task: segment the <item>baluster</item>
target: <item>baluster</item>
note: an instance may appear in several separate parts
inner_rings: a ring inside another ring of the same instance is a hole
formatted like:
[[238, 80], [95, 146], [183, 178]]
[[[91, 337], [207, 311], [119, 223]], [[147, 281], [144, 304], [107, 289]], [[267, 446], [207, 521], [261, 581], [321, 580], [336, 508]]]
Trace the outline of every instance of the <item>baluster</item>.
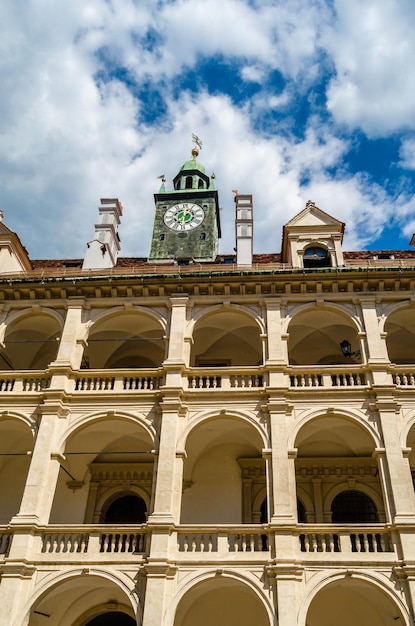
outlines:
[[192, 534], [191, 545], [191, 552], [196, 552], [197, 548], [196, 538], [195, 534]]
[[363, 545], [363, 550], [364, 552], [368, 552], [370, 551], [370, 547], [369, 538], [367, 533], [365, 533], [362, 535]]
[[212, 552], [213, 548], [213, 538], [211, 534], [209, 534], [208, 537], [208, 541], [207, 550], [208, 552]]
[[247, 551], [247, 536], [244, 534], [242, 534], [240, 540], [240, 551], [245, 552]]
[[403, 385], [405, 385], [405, 387], [408, 383], [408, 379], [406, 374], [404, 374], [403, 377]]
[[305, 377], [302, 373], [300, 376], [300, 385], [301, 387], [305, 387], [306, 385]]
[[240, 377], [236, 376], [234, 378], [234, 388], [238, 388], [239, 386], [239, 378]]
[[189, 546], [188, 535], [186, 534], [184, 535], [183, 544], [183, 551], [188, 552], [189, 550]]
[[318, 548], [318, 543], [316, 534], [313, 533], [311, 536], [312, 545], [311, 546], [311, 551], [313, 552], [317, 552]]
[[322, 552], [326, 552], [327, 550], [326, 536], [324, 533], [323, 535], [319, 535], [320, 540], [321, 544], [321, 550]]
[[415, 378], [413, 374], [410, 374], [409, 380], [409, 384], [412, 386], [413, 386], [415, 382]]
[[335, 547], [334, 535], [330, 534], [329, 537], [329, 543], [328, 541], [329, 551], [334, 553]]
[[380, 534], [376, 534], [376, 542], [377, 552], [383, 552], [387, 551], [386, 547], [385, 536], [386, 535]]
[[310, 538], [309, 534], [305, 534], [304, 537], [304, 551], [308, 553], [309, 551], [310, 553]]

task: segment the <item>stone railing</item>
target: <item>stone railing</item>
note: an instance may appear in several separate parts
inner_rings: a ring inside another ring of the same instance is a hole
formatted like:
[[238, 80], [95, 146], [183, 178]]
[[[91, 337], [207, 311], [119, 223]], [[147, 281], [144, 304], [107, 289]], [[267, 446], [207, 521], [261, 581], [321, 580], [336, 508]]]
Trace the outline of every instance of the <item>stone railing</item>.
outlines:
[[231, 557], [233, 559], [237, 557], [259, 559], [268, 558], [269, 550], [269, 542], [268, 531], [260, 526], [230, 526], [222, 527], [182, 526], [176, 530], [178, 558], [203, 559], [210, 559]]
[[315, 558], [321, 558], [323, 553], [340, 554], [349, 558], [357, 554], [361, 559], [365, 553], [370, 559], [376, 559], [381, 555], [385, 555], [389, 559], [395, 550], [391, 534], [383, 525], [364, 526], [360, 525], [336, 526], [312, 526], [307, 524], [296, 530], [298, 537], [300, 552], [306, 555], [311, 555]]
[[157, 391], [161, 385], [163, 380], [161, 369], [114, 370], [82, 370], [73, 375], [71, 379], [69, 391], [76, 393], [122, 393], [146, 391], [148, 392]]
[[6, 371], [0, 372], [0, 393], [11, 394], [40, 393], [49, 387], [51, 376], [41, 371], [36, 371]]
[[345, 387], [349, 388], [356, 387], [366, 387], [368, 384], [368, 376], [365, 368], [361, 366], [346, 366], [315, 366], [301, 367], [291, 366], [285, 370], [289, 378], [289, 385], [293, 388], [302, 388], [306, 389], [313, 388], [338, 388]]
[[142, 557], [146, 554], [147, 547], [147, 525], [121, 526], [109, 526], [105, 525], [93, 526], [62, 526], [49, 526], [40, 533], [40, 555], [37, 556], [37, 560], [50, 560], [57, 561], [84, 560], [113, 561], [130, 559], [132, 560]]
[[415, 366], [408, 365], [406, 366], [401, 366], [395, 367], [391, 370], [393, 382], [396, 386], [407, 387], [415, 387]]
[[246, 368], [242, 367], [238, 368], [205, 368], [200, 367], [188, 369], [187, 384], [189, 390], [210, 389], [234, 390], [249, 389], [262, 389], [266, 384], [265, 376], [261, 368]]

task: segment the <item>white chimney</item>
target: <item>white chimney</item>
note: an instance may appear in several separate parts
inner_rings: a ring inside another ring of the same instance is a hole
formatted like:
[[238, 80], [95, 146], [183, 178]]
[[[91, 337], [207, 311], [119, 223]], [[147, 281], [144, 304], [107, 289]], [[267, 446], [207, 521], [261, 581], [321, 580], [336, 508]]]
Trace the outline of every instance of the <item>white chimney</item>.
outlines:
[[87, 249], [84, 260], [82, 269], [105, 269], [115, 267], [120, 246], [120, 241], [117, 233], [123, 208], [118, 199], [101, 199], [101, 205], [99, 208], [99, 219], [97, 224], [95, 224], [95, 238], [87, 244]]
[[237, 266], [252, 266], [253, 252], [253, 210], [252, 195], [240, 195], [238, 192], [235, 197], [236, 213], [236, 238]]

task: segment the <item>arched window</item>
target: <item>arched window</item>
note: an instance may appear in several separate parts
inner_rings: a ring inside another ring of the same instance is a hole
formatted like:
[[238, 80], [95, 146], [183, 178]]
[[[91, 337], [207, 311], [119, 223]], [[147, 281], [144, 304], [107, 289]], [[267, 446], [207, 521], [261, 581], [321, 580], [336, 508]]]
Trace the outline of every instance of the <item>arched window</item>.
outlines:
[[342, 492], [335, 497], [332, 502], [332, 523], [375, 523], [379, 521], [376, 507], [372, 500], [365, 493], [350, 490]]
[[110, 504], [105, 514], [104, 524], [141, 524], [146, 522], [146, 515], [147, 509], [145, 501], [137, 495], [125, 495], [118, 498]]
[[297, 500], [297, 515], [298, 523], [306, 523], [306, 513], [305, 508], [302, 502], [298, 499]]
[[199, 179], [198, 186], [199, 189], [204, 188], [204, 181], [201, 179]]
[[316, 246], [308, 247], [304, 252], [304, 256], [303, 263], [305, 268], [331, 267], [330, 258], [327, 250], [324, 248]]
[[91, 620], [86, 623], [85, 626], [136, 626], [136, 621], [131, 617], [125, 613], [117, 611], [109, 611], [95, 617]]
[[187, 176], [186, 178], [185, 187], [187, 189], [192, 189], [193, 185], [193, 178], [191, 176]]

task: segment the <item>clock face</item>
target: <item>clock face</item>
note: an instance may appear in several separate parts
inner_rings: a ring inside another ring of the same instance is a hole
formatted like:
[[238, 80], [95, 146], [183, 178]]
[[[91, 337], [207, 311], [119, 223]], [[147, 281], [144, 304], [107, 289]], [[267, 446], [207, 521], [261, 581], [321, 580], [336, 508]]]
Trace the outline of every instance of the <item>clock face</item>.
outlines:
[[189, 231], [201, 225], [204, 219], [204, 212], [201, 206], [191, 203], [179, 203], [166, 210], [164, 217], [164, 221], [167, 227], [178, 232], [185, 231]]

